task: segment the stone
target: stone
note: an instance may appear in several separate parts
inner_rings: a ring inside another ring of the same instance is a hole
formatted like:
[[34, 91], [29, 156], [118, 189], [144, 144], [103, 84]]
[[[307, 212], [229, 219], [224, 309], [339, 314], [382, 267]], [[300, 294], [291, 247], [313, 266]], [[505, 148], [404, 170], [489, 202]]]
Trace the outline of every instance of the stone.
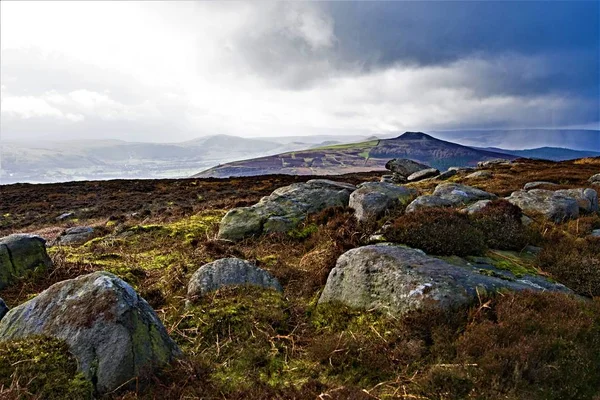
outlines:
[[393, 183], [393, 175], [384, 175], [380, 178], [380, 182], [387, 183]]
[[581, 188], [577, 189], [568, 189], [558, 190], [554, 193], [574, 198], [577, 202], [579, 206], [580, 213], [593, 213], [599, 211], [598, 200], [598, 196], [597, 192], [593, 189], [589, 188]]
[[138, 295], [132, 287], [113, 274], [101, 271], [54, 284], [34, 298], [10, 310], [0, 322], [0, 340], [5, 341], [43, 335], [64, 340], [77, 360], [79, 369], [94, 385], [99, 394], [109, 393], [124, 385], [135, 386], [137, 378], [149, 377], [159, 368], [166, 365], [182, 353], [170, 337], [154, 311], [146, 301]]
[[449, 309], [474, 302], [480, 293], [510, 290], [557, 291], [571, 293], [565, 286], [551, 282], [543, 277], [531, 275], [517, 276], [506, 270], [500, 270], [490, 265], [470, 262], [461, 259], [459, 263], [453, 264], [427, 255], [419, 250], [386, 243], [381, 243], [353, 249], [340, 256], [335, 267], [330, 273], [318, 303], [338, 302], [357, 309], [378, 310], [399, 316], [415, 310], [428, 308]]
[[436, 179], [441, 180], [446, 180], [458, 174], [458, 171], [456, 170], [447, 170], [436, 177]]
[[413, 182], [418, 181], [429, 178], [438, 176], [441, 172], [437, 169], [433, 168], [429, 168], [427, 169], [421, 170], [414, 173], [408, 176], [407, 179], [409, 182]]
[[596, 183], [600, 183], [600, 173], [599, 173], [591, 176], [588, 180], [589, 182], [593, 184]]
[[493, 201], [491, 200], [480, 200], [465, 208], [463, 211], [469, 214], [472, 214], [480, 212], [490, 203]]
[[491, 178], [493, 175], [491, 171], [487, 170], [479, 170], [481, 171], [477, 171], [473, 172], [466, 176], [466, 178], [473, 179], [484, 179]]
[[477, 167], [480, 168], [487, 168], [492, 166], [501, 165], [506, 165], [511, 164], [511, 161], [507, 159], [493, 159], [489, 160], [486, 160], [478, 162]]
[[56, 244], [61, 245], [73, 245], [82, 244], [93, 238], [94, 234], [94, 228], [85, 226], [78, 226], [76, 227], [68, 228], [60, 234], [56, 241]]
[[441, 207], [450, 207], [454, 205], [450, 200], [444, 199], [438, 196], [428, 195], [423, 195], [418, 197], [409, 204], [406, 209], [406, 212], [413, 212], [417, 210], [422, 208]]
[[350, 195], [349, 203], [349, 207], [355, 210], [354, 216], [361, 222], [380, 217], [385, 211], [397, 204], [408, 204], [416, 194], [415, 189], [388, 183], [376, 182], [366, 182], [359, 185], [357, 190]]
[[448, 171], [455, 171], [458, 173], [465, 173], [472, 172], [476, 169], [475, 168], [469, 167], [463, 167], [453, 166], [455, 167], [450, 167], [449, 166]]
[[277, 279], [272, 276], [266, 271], [258, 267], [254, 264], [248, 261], [236, 258], [224, 258], [204, 265], [197, 270], [192, 276], [189, 283], [187, 295], [189, 299], [194, 299], [221, 288], [229, 286], [250, 285], [273, 289], [281, 292], [282, 288]]
[[600, 237], [600, 229], [596, 229], [592, 231], [591, 234], [592, 237]]
[[0, 289], [7, 287], [14, 279], [25, 275], [28, 271], [32, 271], [39, 268], [48, 269], [52, 268], [52, 263], [46, 251], [46, 241], [39, 236], [27, 234], [14, 234], [6, 237], [0, 238]]
[[571, 219], [575, 219], [579, 217], [579, 206], [576, 199], [572, 197], [559, 194], [549, 190], [539, 189], [532, 189], [528, 191], [522, 190], [514, 192], [506, 199], [511, 203], [520, 207], [525, 214], [540, 214], [549, 220], [558, 223]]
[[466, 204], [481, 200], [492, 200], [497, 198], [497, 196], [491, 193], [470, 186], [454, 183], [442, 183], [435, 188], [433, 195], [452, 201], [455, 205]]
[[67, 212], [69, 213], [64, 213], [60, 215], [55, 219], [58, 221], [62, 221], [73, 218], [75, 215], [75, 213], [71, 212]]
[[0, 322], [4, 316], [8, 313], [9, 309], [1, 297], [0, 300]]
[[430, 169], [430, 166], [407, 159], [392, 159], [386, 163], [385, 168], [391, 171], [404, 177], [407, 177], [416, 172], [426, 169]]
[[524, 190], [528, 190], [538, 188], [544, 186], [544, 187], [559, 186], [556, 184], [551, 182], [543, 181], [535, 181], [533, 182], [529, 182], [525, 184], [523, 188]]
[[393, 173], [392, 176], [392, 183], [400, 184], [407, 183], [408, 181], [406, 177], [397, 173]]
[[348, 206], [350, 194], [357, 188], [353, 185], [322, 179], [316, 179], [301, 183], [297, 183], [276, 189], [268, 196], [264, 197], [256, 204], [250, 207], [243, 207], [230, 210], [224, 217], [220, 223], [218, 237], [222, 239], [235, 241], [251, 236], [274, 232], [286, 232], [294, 228], [309, 215], [319, 212], [330, 207], [344, 207]]

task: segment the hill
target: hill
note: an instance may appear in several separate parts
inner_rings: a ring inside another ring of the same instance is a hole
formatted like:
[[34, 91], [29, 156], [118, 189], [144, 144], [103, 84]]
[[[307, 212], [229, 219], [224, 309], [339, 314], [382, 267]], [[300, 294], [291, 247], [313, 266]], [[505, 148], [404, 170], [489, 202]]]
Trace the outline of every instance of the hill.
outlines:
[[484, 150], [498, 152], [524, 158], [541, 159], [555, 161], [560, 161], [571, 160], [590, 157], [600, 157], [600, 151], [593, 151], [575, 150], [566, 148], [552, 147], [545, 147], [522, 150], [510, 150], [492, 147], [482, 148], [480, 149]]
[[385, 163], [392, 158], [407, 158], [427, 164], [439, 169], [445, 169], [452, 166], [474, 166], [480, 161], [498, 158], [506, 158], [513, 159], [517, 157], [492, 151], [476, 149], [454, 143], [441, 140], [421, 132], [407, 132], [394, 139], [378, 139], [357, 143], [333, 145], [240, 161], [224, 164], [199, 173], [193, 177], [211, 177], [250, 176], [273, 174], [308, 175], [324, 174], [328, 175], [379, 170], [384, 170]]

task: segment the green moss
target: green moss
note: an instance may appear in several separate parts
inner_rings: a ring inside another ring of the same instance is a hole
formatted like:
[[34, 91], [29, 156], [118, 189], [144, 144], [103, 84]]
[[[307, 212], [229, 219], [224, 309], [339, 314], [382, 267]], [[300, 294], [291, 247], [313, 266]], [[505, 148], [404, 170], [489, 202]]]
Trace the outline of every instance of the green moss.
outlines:
[[494, 267], [511, 272], [515, 277], [520, 278], [526, 275], [538, 275], [538, 272], [526, 258], [522, 258], [514, 253], [506, 251], [490, 251], [486, 254], [490, 259]]
[[7, 388], [14, 388], [16, 394], [20, 387], [26, 387], [28, 392], [39, 398], [48, 399], [91, 399], [93, 390], [92, 383], [86, 380], [82, 373], [77, 373], [77, 362], [69, 352], [68, 347], [63, 341], [52, 338], [38, 336], [25, 339], [0, 343], [0, 386]]
[[288, 236], [289, 236], [296, 239], [305, 239], [312, 235], [314, 233], [318, 231], [318, 226], [315, 224], [310, 224], [303, 227], [299, 227], [288, 232]]

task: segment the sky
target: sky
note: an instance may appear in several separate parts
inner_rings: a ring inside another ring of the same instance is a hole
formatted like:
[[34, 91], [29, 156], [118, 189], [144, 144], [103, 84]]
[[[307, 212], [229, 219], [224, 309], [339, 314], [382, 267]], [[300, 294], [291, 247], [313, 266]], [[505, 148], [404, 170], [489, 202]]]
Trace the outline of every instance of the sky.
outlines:
[[382, 135], [407, 131], [578, 127], [600, 129], [600, 2], [489, 2], [234, 2], [107, 2], [1, 1], [0, 6], [1, 82], [0, 139], [119, 139], [133, 141], [177, 142], [207, 135], [226, 134], [248, 137], [300, 135]]

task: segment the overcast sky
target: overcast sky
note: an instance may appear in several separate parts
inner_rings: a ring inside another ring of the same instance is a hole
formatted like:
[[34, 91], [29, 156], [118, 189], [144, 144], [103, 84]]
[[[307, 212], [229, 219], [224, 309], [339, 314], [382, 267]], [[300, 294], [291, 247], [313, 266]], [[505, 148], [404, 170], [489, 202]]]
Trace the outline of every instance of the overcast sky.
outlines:
[[229, 134], [249, 137], [322, 134], [386, 134], [401, 131], [482, 128], [585, 127], [599, 130], [600, 112], [600, 33], [600, 2], [390, 2], [278, 3], [254, 2], [51, 2], [1, 2], [1, 139], [35, 139], [112, 138], [141, 141], [178, 141], [211, 134]]

